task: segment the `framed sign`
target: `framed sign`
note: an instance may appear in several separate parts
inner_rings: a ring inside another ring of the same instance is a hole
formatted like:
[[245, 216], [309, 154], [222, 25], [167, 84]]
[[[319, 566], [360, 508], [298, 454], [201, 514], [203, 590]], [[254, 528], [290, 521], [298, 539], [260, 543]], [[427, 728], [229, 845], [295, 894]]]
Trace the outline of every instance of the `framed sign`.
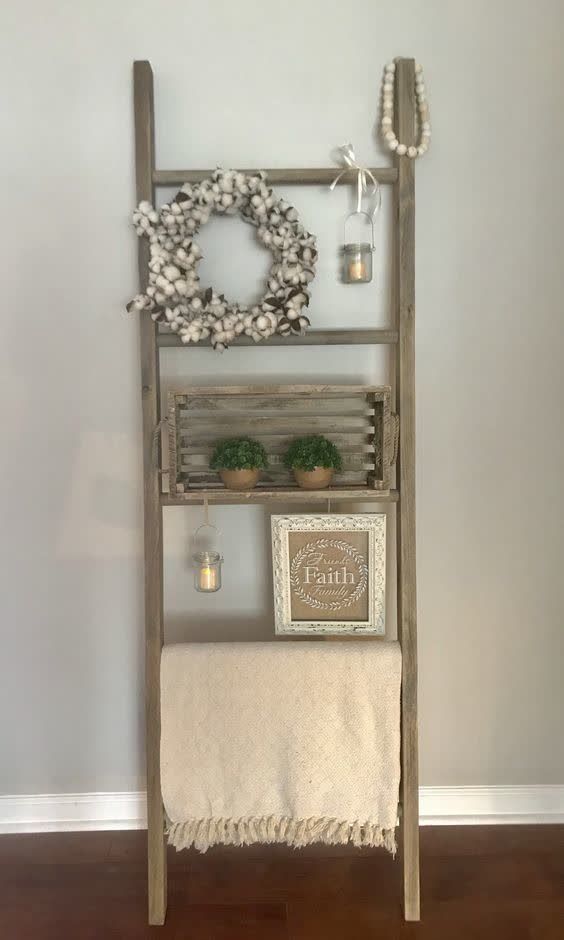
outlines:
[[370, 634], [383, 635], [385, 631], [385, 513], [344, 515], [336, 514], [277, 515], [271, 517], [272, 532], [275, 627], [276, 634]]

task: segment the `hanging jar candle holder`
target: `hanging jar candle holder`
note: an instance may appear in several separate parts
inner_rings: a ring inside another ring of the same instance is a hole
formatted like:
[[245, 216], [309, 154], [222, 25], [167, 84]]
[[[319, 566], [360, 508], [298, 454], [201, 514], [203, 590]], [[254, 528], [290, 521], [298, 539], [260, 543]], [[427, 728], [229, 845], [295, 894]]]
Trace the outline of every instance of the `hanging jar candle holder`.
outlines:
[[208, 522], [208, 503], [206, 498], [204, 504], [204, 523], [197, 528], [194, 534], [193, 543], [198, 550], [193, 554], [194, 570], [194, 584], [195, 590], [201, 593], [215, 593], [222, 587], [222, 570], [223, 556], [210, 544], [204, 544], [198, 545], [198, 534], [204, 529], [213, 530], [219, 537], [219, 530]]
[[[381, 189], [371, 170], [359, 164], [356, 158], [353, 146], [349, 143], [339, 148], [339, 156], [345, 166], [330, 185], [331, 192], [347, 172], [354, 171], [356, 174], [356, 183], [357, 199], [356, 210], [352, 212], [345, 218], [344, 227], [344, 242], [342, 250], [343, 261], [342, 280], [346, 283], [369, 283], [372, 279], [373, 267], [372, 256], [375, 250], [374, 229], [374, 217], [381, 207]], [[347, 242], [347, 224], [353, 216], [364, 216], [370, 224], [370, 242], [364, 241]], [[374, 203], [371, 213], [362, 210], [363, 197], [370, 197]]]
[[222, 556], [216, 551], [203, 551], [194, 554], [193, 558], [195, 563], [194, 574], [194, 586], [196, 590], [201, 593], [212, 593], [217, 592], [222, 586], [221, 567], [223, 560]]
[[[372, 256], [375, 249], [374, 236], [374, 223], [373, 218], [369, 213], [359, 210], [350, 213], [346, 218], [344, 223], [343, 270], [343, 279], [345, 283], [367, 283], [371, 281], [373, 272]], [[370, 225], [371, 238], [370, 242], [347, 242], [347, 223], [354, 216], [364, 215]]]

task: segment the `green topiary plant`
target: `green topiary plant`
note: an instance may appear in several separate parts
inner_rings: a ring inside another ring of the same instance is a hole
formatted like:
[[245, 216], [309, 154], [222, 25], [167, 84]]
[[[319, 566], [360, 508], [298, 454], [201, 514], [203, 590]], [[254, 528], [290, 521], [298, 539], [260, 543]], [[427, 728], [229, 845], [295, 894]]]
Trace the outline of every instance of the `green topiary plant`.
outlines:
[[246, 437], [224, 439], [216, 444], [210, 463], [211, 469], [222, 470], [265, 469], [267, 465], [267, 457], [265, 449], [259, 442]]
[[337, 447], [323, 435], [311, 435], [298, 438], [291, 442], [284, 458], [285, 465], [290, 469], [299, 469], [311, 472], [317, 467], [331, 468], [337, 471], [342, 469], [342, 459]]

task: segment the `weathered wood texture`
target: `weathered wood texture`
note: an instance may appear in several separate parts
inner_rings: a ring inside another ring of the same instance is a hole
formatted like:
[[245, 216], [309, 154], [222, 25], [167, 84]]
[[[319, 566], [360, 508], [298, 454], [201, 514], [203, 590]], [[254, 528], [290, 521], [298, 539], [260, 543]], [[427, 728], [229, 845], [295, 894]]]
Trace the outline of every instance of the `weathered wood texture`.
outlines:
[[[406, 920], [420, 920], [419, 884], [418, 759], [416, 594], [415, 485], [415, 204], [414, 161], [403, 155], [395, 159], [399, 173], [396, 189], [397, 222], [396, 227], [397, 283], [399, 342], [397, 349], [397, 407], [400, 417], [400, 438], [398, 472], [400, 500], [398, 510], [398, 565], [397, 586], [398, 634], [402, 649], [403, 666], [402, 683], [402, 824], [404, 879], [404, 912]], [[399, 58], [396, 62], [396, 114], [398, 139], [409, 146], [415, 139], [415, 115], [414, 60]]]
[[209, 468], [210, 456], [218, 439], [247, 435], [260, 442], [267, 452], [268, 468], [263, 472], [255, 494], [262, 488], [289, 487], [294, 481], [293, 473], [283, 465], [283, 456], [290, 442], [299, 435], [323, 434], [342, 450], [343, 470], [335, 475], [333, 490], [353, 485], [389, 490], [393, 439], [390, 411], [390, 388], [386, 386], [283, 386], [263, 387], [244, 386], [240, 387], [205, 387], [170, 393], [168, 412], [169, 444], [169, 491], [173, 496], [200, 487], [223, 487], [217, 472]]
[[[381, 329], [365, 330], [337, 330], [310, 330], [302, 335], [294, 335], [287, 337], [279, 335], [272, 335], [265, 343], [269, 346], [311, 346], [352, 345], [374, 345], [395, 344], [398, 340], [398, 334], [396, 330]], [[183, 344], [178, 334], [164, 330], [158, 333], [158, 346], [163, 347], [181, 347], [187, 349], [211, 348], [211, 341], [196, 343]], [[235, 347], [249, 347], [257, 345], [251, 337], [242, 335], [236, 338], [231, 345]]]
[[304, 490], [294, 487], [280, 487], [274, 489], [265, 487], [251, 491], [232, 491], [216, 487], [191, 490], [177, 495], [165, 494], [161, 498], [163, 506], [183, 506], [197, 504], [203, 504], [204, 500], [220, 505], [244, 504], [289, 503], [305, 504], [315, 502], [327, 503], [329, 501], [339, 502], [343, 501], [393, 503], [398, 501], [397, 490], [381, 491], [365, 486], [330, 488], [322, 490]]
[[[272, 168], [264, 170], [270, 183], [274, 185], [328, 185], [335, 179], [339, 172], [339, 167], [327, 168]], [[181, 185], [186, 182], [191, 183], [197, 183], [210, 177], [214, 170], [174, 170], [153, 170], [153, 183], [158, 186]], [[371, 173], [379, 183], [394, 183], [397, 179], [397, 168], [371, 168]], [[356, 173], [352, 170], [343, 174], [339, 181], [340, 185], [356, 183]], [[243, 173], [254, 174], [260, 171], [256, 169], [240, 169]]]
[[[145, 580], [146, 734], [148, 837], [148, 912], [150, 924], [159, 925], [164, 923], [166, 912], [167, 878], [166, 871], [166, 848], [164, 838], [164, 815], [160, 784], [160, 661], [163, 642], [163, 572], [162, 509], [160, 499], [160, 481], [154, 445], [154, 433], [159, 420], [159, 399], [160, 387], [155, 324], [147, 312], [140, 315], [140, 340], [143, 441]], [[146, 200], [153, 201], [154, 132], [153, 77], [150, 63], [138, 60], [134, 65], [134, 98], [137, 201]], [[146, 288], [148, 276], [148, 241], [139, 238], [139, 273], [141, 289]]]

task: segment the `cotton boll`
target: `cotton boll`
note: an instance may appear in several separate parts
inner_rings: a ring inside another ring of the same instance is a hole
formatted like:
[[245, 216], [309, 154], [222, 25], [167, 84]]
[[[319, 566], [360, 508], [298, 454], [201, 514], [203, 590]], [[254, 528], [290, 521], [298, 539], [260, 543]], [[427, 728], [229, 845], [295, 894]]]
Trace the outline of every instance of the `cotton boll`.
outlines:
[[187, 286], [187, 282], [182, 278], [178, 278], [174, 283], [174, 288], [177, 294], [182, 296], [186, 294]]
[[201, 310], [203, 305], [201, 299], [198, 297], [193, 297], [190, 304], [192, 310], [197, 311]]
[[179, 324], [175, 321], [170, 323], [170, 330], [175, 333], [179, 331]]
[[165, 278], [169, 281], [173, 282], [177, 280], [180, 276], [180, 271], [176, 266], [172, 265], [166, 265], [163, 270], [164, 279]]

